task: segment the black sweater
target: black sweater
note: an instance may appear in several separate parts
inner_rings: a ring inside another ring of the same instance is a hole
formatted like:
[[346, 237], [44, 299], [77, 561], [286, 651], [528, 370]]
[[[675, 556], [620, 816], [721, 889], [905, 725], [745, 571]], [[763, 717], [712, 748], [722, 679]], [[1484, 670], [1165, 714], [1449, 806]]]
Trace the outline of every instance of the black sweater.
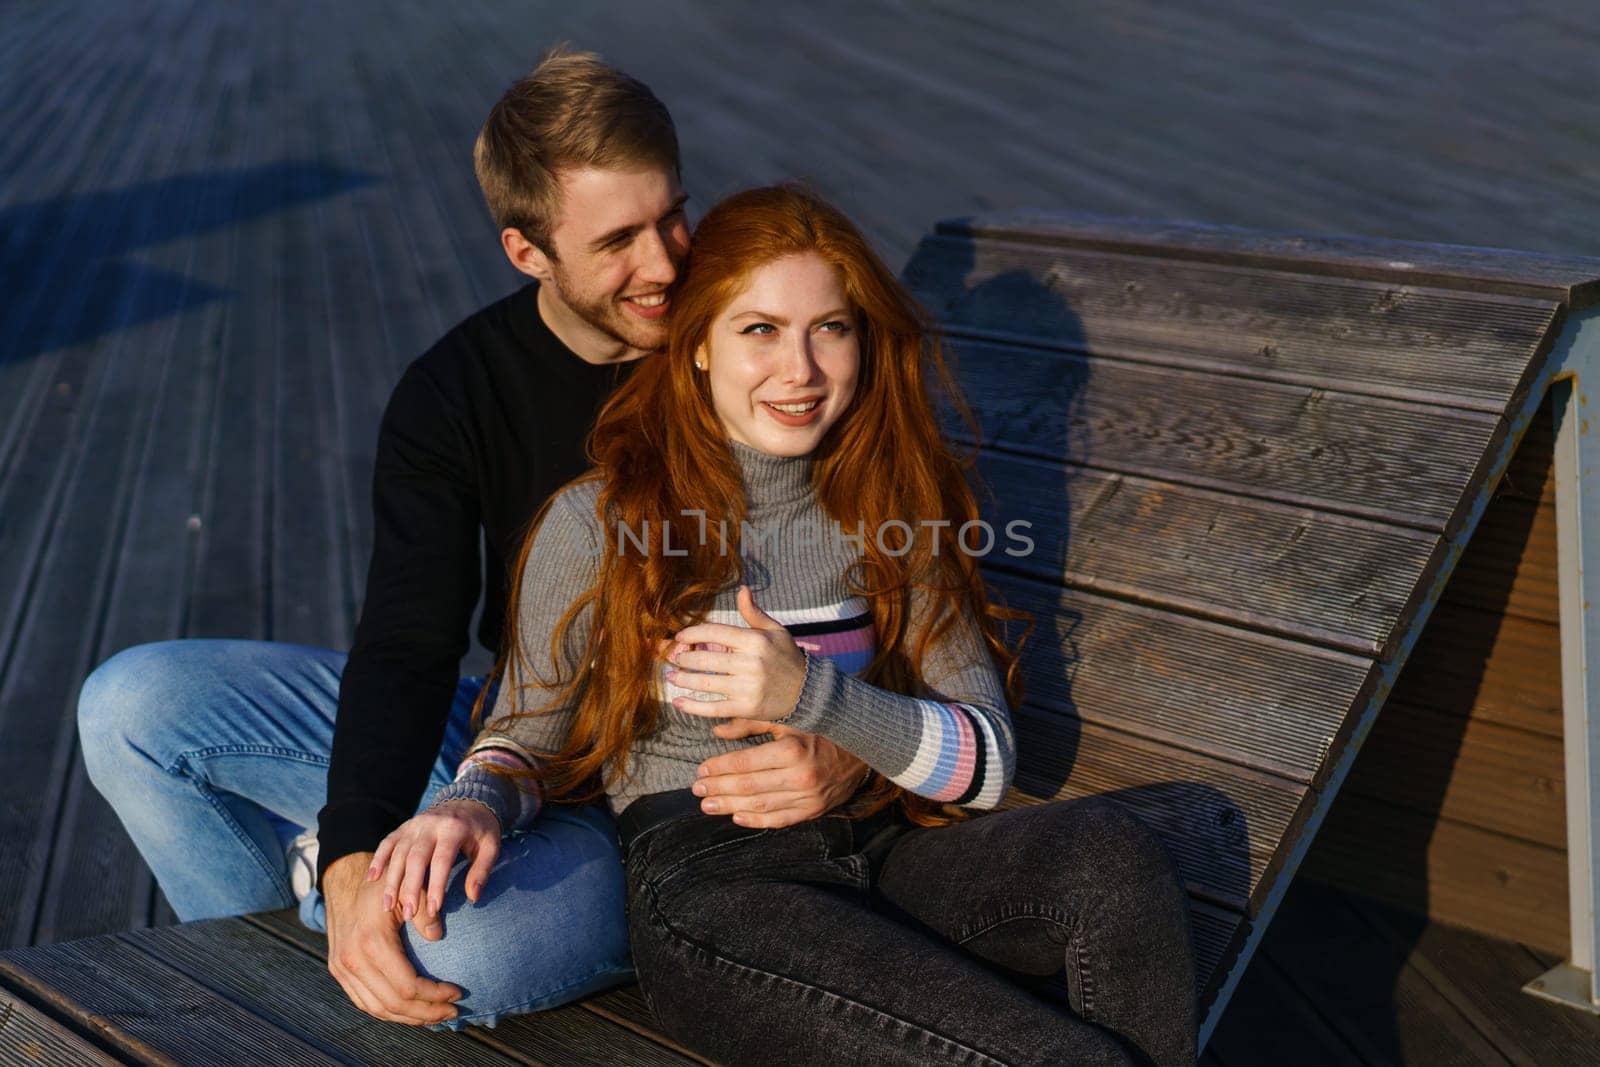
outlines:
[[[599, 407], [633, 364], [598, 366], [583, 362], [548, 330], [537, 310], [537, 286], [532, 284], [468, 317], [407, 369], [390, 397], [381, 425], [373, 480], [374, 543], [363, 610], [341, 684], [325, 806], [319, 814], [319, 878], [330, 862], [351, 852], [368, 851], [416, 809], [442, 740], [481, 587], [486, 598], [477, 636], [486, 649], [498, 651], [509, 583], [507, 570], [536, 511], [552, 493], [584, 470], [583, 443]], [[481, 560], [480, 527], [488, 557]]]

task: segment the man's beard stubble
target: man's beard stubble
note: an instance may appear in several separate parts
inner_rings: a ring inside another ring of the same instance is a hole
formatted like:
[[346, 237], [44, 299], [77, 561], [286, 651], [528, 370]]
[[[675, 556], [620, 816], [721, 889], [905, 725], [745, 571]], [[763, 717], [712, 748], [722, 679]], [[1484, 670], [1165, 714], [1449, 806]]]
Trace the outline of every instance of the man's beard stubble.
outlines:
[[575, 289], [559, 262], [552, 263], [553, 279], [564, 303], [586, 324], [622, 344], [634, 349], [648, 351], [662, 348], [666, 345], [667, 331], [664, 320], [654, 323], [646, 322], [633, 317], [620, 305], [621, 301], [613, 296], [581, 301], [574, 298]]

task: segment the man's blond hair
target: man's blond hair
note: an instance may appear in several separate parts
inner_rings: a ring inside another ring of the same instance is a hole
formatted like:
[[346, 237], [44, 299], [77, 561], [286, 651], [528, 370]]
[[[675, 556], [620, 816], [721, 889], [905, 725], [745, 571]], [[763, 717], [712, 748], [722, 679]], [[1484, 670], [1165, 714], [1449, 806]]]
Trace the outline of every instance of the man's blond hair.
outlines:
[[549, 50], [532, 72], [510, 86], [491, 111], [474, 144], [475, 173], [497, 227], [518, 229], [531, 243], [554, 258], [551, 233], [559, 211], [558, 172], [568, 168], [622, 168], [660, 166], [680, 174], [678, 142], [670, 113], [645, 84], [606, 64], [595, 53], [575, 51], [564, 43]]

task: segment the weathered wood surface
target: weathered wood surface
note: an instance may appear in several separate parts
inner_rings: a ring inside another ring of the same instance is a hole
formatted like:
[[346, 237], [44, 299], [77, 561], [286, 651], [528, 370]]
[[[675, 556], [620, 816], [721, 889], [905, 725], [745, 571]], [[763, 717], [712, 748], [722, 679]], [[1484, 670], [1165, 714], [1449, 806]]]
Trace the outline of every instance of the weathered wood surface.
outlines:
[[1305, 784], [1314, 781], [1324, 768], [1326, 749], [1342, 725], [1341, 708], [1369, 690], [1373, 665], [1362, 658], [1254, 632], [1000, 574], [992, 583], [1009, 605], [1031, 613], [1037, 621], [1036, 634], [1023, 648], [1027, 703]]
[[309, 1063], [596, 1064], [673, 1065], [696, 1061], [579, 1005], [510, 1019], [493, 1029], [473, 1027], [459, 1034], [385, 1024], [363, 1014], [328, 983], [323, 960], [254, 924], [220, 919], [12, 952], [0, 959], [0, 980], [24, 993], [121, 1056], [140, 1063]]
[[[323, 967], [324, 940], [284, 912], [6, 953], [0, 968], [0, 1004], [11, 1003], [13, 1023], [0, 1027], [0, 1052], [5, 1051], [9, 1025], [33, 1062], [71, 1064], [122, 1061], [142, 1064], [194, 1062], [197, 1051], [223, 1056], [207, 1062], [249, 1062], [255, 1052], [243, 1044], [267, 1036], [279, 1052], [311, 1048], [342, 1063], [694, 1063], [654, 1036], [654, 1022], [633, 986], [615, 990], [560, 1013], [507, 1020], [495, 1029], [446, 1034], [385, 1025], [360, 1016], [314, 975]], [[1202, 1061], [1213, 1067], [1275, 1067], [1286, 1062], [1347, 1065], [1416, 1062], [1600, 1063], [1600, 1020], [1522, 995], [1520, 985], [1554, 961], [1515, 944], [1417, 918], [1377, 902], [1313, 885], [1294, 886]], [[164, 980], [171, 988], [120, 990], [103, 962], [132, 960], [136, 981]], [[41, 974], [53, 982], [48, 1016], [15, 996]], [[241, 1011], [261, 1016], [228, 1038], [215, 1025]], [[289, 982], [303, 993], [291, 1002], [271, 994]], [[172, 1018], [150, 1019], [140, 1013], [151, 1008], [173, 1012]], [[96, 974], [106, 976], [107, 988], [94, 988]]]
[[[1278, 633], [1348, 652], [1371, 655], [1381, 652], [1393, 638], [1393, 624], [1413, 590], [1407, 577], [1423, 569], [1436, 541], [1422, 532], [1196, 487], [994, 452], [982, 453], [977, 467], [992, 495], [983, 516], [1000, 531], [1011, 521], [1026, 521], [1034, 550], [1015, 559], [994, 557], [996, 565], [1137, 603]], [[1352, 599], [1350, 589], [1360, 587], [1365, 595]]]
[[[1118, 359], [1226, 373], [1236, 376], [1499, 413], [1517, 389], [1528, 360], [1550, 326], [1558, 302], [1351, 280], [1343, 271], [1354, 263], [1330, 256], [1323, 264], [1330, 278], [1163, 257], [1153, 238], [1142, 256], [1095, 253], [1075, 244], [1016, 245], [1008, 242], [935, 236], [923, 242], [906, 276], [951, 334], [1065, 346]], [[1041, 215], [1039, 240], [1065, 229]], [[1506, 357], [1517, 350], [1526, 357], [1520, 362]], [[1174, 256], [1187, 248], [1174, 241]]]
[[1043, 243], [1121, 254], [1140, 255], [1306, 274], [1368, 279], [1403, 285], [1453, 287], [1472, 291], [1542, 299], [1584, 307], [1600, 297], [1600, 258], [1589, 256], [1551, 256], [1517, 251], [1509, 256], [1499, 249], [1409, 242], [1372, 238], [1260, 233], [1246, 229], [1203, 224], [1143, 220], [1131, 226], [1124, 219], [1025, 210], [989, 213], [940, 224], [941, 234]]
[[[628, 984], [587, 998], [575, 1006], [604, 1018], [692, 1060], [701, 1059], [660, 1033], [655, 1019], [636, 986]], [[243, 921], [299, 949], [319, 962], [326, 962], [326, 938], [320, 933], [307, 929], [292, 910], [246, 916]], [[500, 1023], [498, 1029], [511, 1039], [500, 1044], [517, 1044], [516, 1034], [523, 1028], [541, 1026], [540, 1020], [510, 1017]], [[477, 1031], [479, 1037], [491, 1036]]]
[[[1375, 895], [1419, 913], [1464, 926], [1488, 921], [1517, 930], [1520, 944], [1565, 955], [1569, 942], [1566, 850], [1552, 847], [1352, 793], [1335, 805], [1305, 864], [1306, 876], [1340, 888]], [[1395, 852], [1391, 862], [1377, 862], [1372, 858], [1375, 828], [1382, 828], [1382, 846]]]
[[975, 410], [986, 446], [1050, 460], [1065, 458], [1100, 469], [1160, 479], [1435, 532], [1446, 532], [1480, 457], [1499, 444], [1505, 428], [1494, 415], [1418, 403], [1375, 398], [1305, 386], [1290, 386], [1027, 346], [964, 341], [954, 345], [958, 379]]
[[[1044, 624], [1026, 664], [1031, 702], [1056, 714], [1018, 717], [1028, 756], [1017, 785], [1032, 799], [1105, 793], [1143, 815], [1166, 839], [1193, 894], [1246, 915], [1245, 931], [1266, 923], [1363, 740], [1495, 489], [1499, 460], [1530, 427], [1530, 404], [1549, 383], [1544, 361], [1565, 321], [1566, 305], [1514, 296], [1483, 278], [1540, 273], [1519, 256], [1441, 254], [1471, 263], [1450, 289], [1345, 280], [1371, 276], [1372, 251], [1347, 243], [1315, 244], [1316, 273], [1304, 270], [1308, 257], [1242, 262], [1239, 249], [1283, 247], [1274, 236], [1233, 232], [1221, 243], [1170, 227], [1132, 224], [1126, 248], [1100, 222], [1082, 239], [1077, 218], [1030, 215], [1025, 222], [943, 224], [919, 246], [904, 274], [947, 323], [957, 372], [978, 423], [981, 471], [994, 477], [994, 520], [1023, 514], [1046, 531], [1039, 559], [992, 555], [986, 563], [998, 591]], [[1250, 943], [1203, 978], [1203, 999], [1214, 1020], [1230, 973], [1250, 959]], [[1416, 812], [1442, 791], [1437, 773], [1410, 777], [1411, 794], [1385, 797]], [[1345, 678], [1342, 686], [1303, 668], [1314, 651]], [[1512, 735], [1510, 750], [1477, 763], [1492, 778], [1519, 755]], [[1117, 639], [1107, 621], [1133, 619], [1137, 603], [1140, 637]], [[1421, 720], [1424, 740], [1453, 740], [1451, 726]], [[1103, 722], [1131, 735], [1094, 736], [1088, 722]], [[1501, 809], [1502, 828], [1530, 815], [1513, 807]], [[1570, 261], [1566, 282], [1600, 261]], [[1470, 760], [1460, 776], [1462, 792], [1474, 786]], [[1533, 518], [1536, 503], [1506, 517]], [[1011, 576], [1030, 571], [1044, 586]]]
[[1553, 505], [1534, 501], [1551, 465], [1547, 409], [1529, 431], [1503, 482], [1352, 769], [1336, 811], [1319, 834], [1306, 863], [1306, 872], [1342, 887], [1381, 898], [1438, 919], [1563, 954], [1567, 951], [1566, 806], [1562, 734]]
[[53, 1019], [23, 1002], [0, 991], [0, 1063], [39, 1065], [43, 1067], [109, 1067], [119, 1062]]

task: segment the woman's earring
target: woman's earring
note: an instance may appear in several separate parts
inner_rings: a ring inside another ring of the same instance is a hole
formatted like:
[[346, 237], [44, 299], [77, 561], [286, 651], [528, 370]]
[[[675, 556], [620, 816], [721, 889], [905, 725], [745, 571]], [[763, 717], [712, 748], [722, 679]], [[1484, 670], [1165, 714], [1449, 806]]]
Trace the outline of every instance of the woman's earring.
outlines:
[[705, 370], [705, 365], [702, 361], [696, 360], [694, 363], [694, 367], [698, 370]]

